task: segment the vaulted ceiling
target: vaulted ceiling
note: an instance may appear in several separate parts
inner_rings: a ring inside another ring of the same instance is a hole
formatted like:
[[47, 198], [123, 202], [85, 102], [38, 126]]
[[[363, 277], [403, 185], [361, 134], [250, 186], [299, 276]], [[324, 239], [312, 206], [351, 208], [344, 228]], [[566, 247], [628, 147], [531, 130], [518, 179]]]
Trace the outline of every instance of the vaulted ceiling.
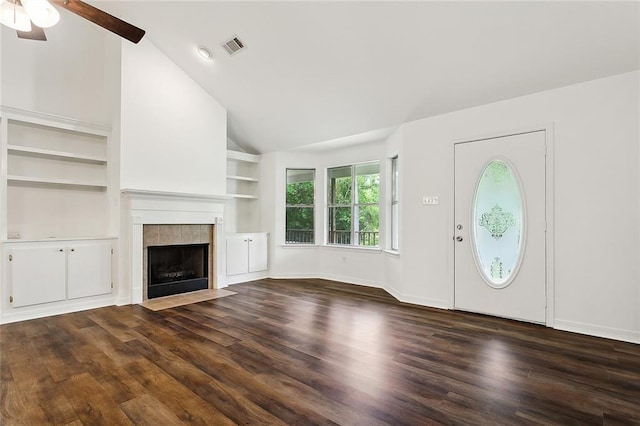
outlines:
[[[640, 4], [636, 2], [378, 2], [346, 2], [142, 1], [104, 1], [92, 3], [148, 31], [145, 37], [160, 49], [224, 106], [228, 109], [228, 129], [230, 138], [250, 151], [261, 152], [283, 150], [334, 139], [347, 143], [352, 135], [366, 134], [378, 137], [387, 129], [408, 121], [638, 69], [640, 44]], [[220, 45], [235, 35], [247, 48], [231, 57]], [[214, 53], [214, 61], [206, 62], [195, 53], [198, 45], [208, 46]]]

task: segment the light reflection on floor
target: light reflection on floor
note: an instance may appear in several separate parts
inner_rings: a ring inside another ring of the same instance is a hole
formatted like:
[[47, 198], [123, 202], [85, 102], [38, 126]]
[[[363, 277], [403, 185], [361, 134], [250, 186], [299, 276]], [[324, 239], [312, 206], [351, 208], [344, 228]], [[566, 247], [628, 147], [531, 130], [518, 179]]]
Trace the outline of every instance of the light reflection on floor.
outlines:
[[[309, 311], [295, 311], [295, 321], [287, 326], [294, 329], [297, 333], [302, 332], [310, 338], [309, 345], [313, 346], [313, 355], [333, 363], [334, 367], [340, 369], [346, 380], [354, 388], [366, 391], [373, 396], [381, 396], [384, 392], [384, 384], [387, 379], [385, 367], [384, 346], [388, 340], [386, 335], [388, 331], [384, 319], [379, 313], [342, 305], [328, 304], [311, 304]], [[338, 345], [345, 341], [340, 352], [334, 350], [335, 345], [321, 344], [325, 341], [332, 341]], [[375, 382], [375, 386], [370, 385]]]

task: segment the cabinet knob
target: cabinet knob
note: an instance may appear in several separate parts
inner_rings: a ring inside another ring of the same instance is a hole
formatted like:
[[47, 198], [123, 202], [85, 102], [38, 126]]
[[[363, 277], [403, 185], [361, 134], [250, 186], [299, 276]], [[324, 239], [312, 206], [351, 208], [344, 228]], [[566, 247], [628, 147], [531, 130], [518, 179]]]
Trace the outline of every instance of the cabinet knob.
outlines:
[[73, 248], [72, 247], [70, 251], [73, 252], [76, 250]]
[[59, 249], [59, 252], [63, 252], [64, 250], [63, 249]]

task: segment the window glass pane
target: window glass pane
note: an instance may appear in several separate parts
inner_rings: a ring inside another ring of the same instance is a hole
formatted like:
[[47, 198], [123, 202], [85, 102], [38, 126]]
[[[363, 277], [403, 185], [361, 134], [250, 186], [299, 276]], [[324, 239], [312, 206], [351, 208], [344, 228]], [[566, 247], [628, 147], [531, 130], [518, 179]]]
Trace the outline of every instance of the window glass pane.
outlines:
[[377, 246], [379, 241], [379, 206], [357, 206], [358, 216], [358, 228], [356, 232], [357, 236], [357, 245], [366, 246]]
[[330, 197], [329, 204], [334, 205], [350, 205], [352, 202], [352, 180], [351, 175], [347, 177], [334, 178], [330, 180]]
[[286, 205], [314, 205], [314, 181], [308, 181], [304, 182], [291, 183], [287, 184]]
[[328, 169], [328, 178], [331, 179], [345, 177], [351, 177], [352, 171], [352, 166], [342, 166], [344, 167], [340, 167], [332, 168]]
[[314, 207], [286, 207], [286, 228], [285, 243], [314, 243]]
[[287, 183], [307, 182], [315, 180], [315, 169], [287, 169]]
[[286, 206], [285, 219], [286, 223], [285, 232], [285, 244], [306, 243], [315, 243], [314, 230], [314, 213], [315, 193], [314, 189], [315, 181], [315, 169], [287, 169], [286, 174]]
[[345, 166], [328, 169], [327, 175], [328, 179], [328, 243], [333, 244], [377, 246], [379, 242], [379, 162], [372, 162], [349, 166]]
[[351, 244], [351, 207], [329, 207], [329, 230], [328, 241], [332, 244]]
[[314, 192], [315, 170], [311, 169], [287, 169], [287, 180], [286, 203], [288, 205], [314, 205]]
[[394, 157], [391, 161], [392, 169], [392, 201], [395, 201], [394, 202], [398, 200], [398, 166], [397, 168], [398, 157]]
[[354, 201], [358, 204], [366, 204], [373, 203], [377, 204], [379, 200], [379, 174], [357, 175], [357, 200]]
[[522, 250], [524, 234], [524, 224], [523, 203], [519, 183], [515, 175], [509, 165], [502, 161], [496, 160], [488, 164], [483, 170], [474, 196], [473, 209], [473, 231], [475, 251], [481, 273], [489, 284], [495, 287], [502, 287], [508, 284], [519, 263]]
[[356, 165], [356, 175], [358, 176], [363, 175], [367, 175], [378, 174], [379, 172], [379, 163], [377, 162], [372, 162], [370, 163], [364, 163]]
[[396, 203], [392, 205], [391, 217], [392, 215], [391, 226], [392, 226], [391, 233], [392, 236], [391, 241], [391, 250], [398, 250], [399, 245], [398, 230], [398, 204]]

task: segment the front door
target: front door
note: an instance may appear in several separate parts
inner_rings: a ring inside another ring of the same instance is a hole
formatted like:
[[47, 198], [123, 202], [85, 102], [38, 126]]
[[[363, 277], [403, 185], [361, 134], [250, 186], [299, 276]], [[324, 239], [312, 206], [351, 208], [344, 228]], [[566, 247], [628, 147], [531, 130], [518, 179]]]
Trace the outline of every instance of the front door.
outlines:
[[544, 324], [546, 311], [546, 229], [545, 178], [546, 148], [544, 130], [528, 133], [455, 144], [455, 308], [463, 310]]

